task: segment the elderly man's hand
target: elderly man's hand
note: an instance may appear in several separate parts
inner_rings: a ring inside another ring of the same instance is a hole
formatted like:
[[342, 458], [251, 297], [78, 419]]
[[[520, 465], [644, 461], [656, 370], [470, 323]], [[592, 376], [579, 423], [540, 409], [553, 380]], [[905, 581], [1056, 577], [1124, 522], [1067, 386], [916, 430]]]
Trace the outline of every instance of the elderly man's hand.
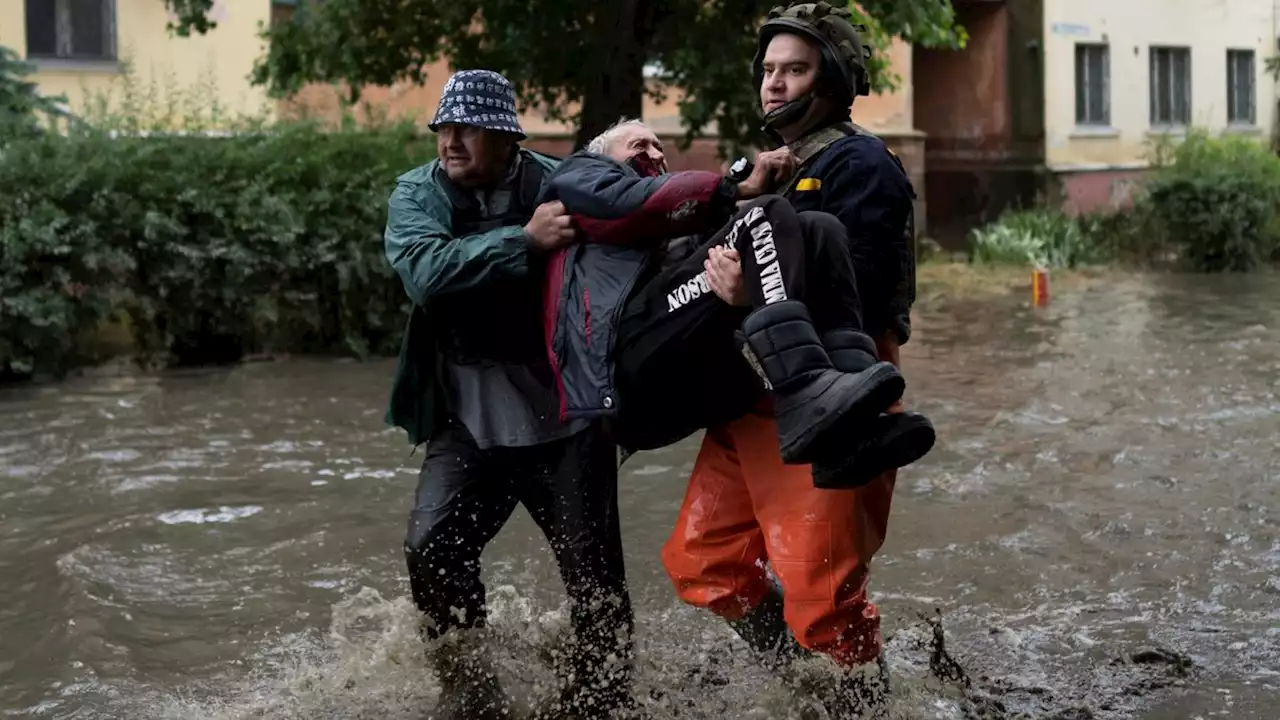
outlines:
[[534, 248], [544, 251], [550, 251], [574, 241], [576, 237], [576, 230], [572, 223], [572, 218], [559, 200], [538, 205], [524, 230]]
[[762, 152], [757, 155], [754, 167], [749, 177], [738, 184], [739, 199], [748, 200], [773, 191], [789, 180], [796, 170], [798, 159], [787, 147]]
[[709, 256], [704, 265], [710, 287], [714, 293], [728, 304], [741, 307], [750, 306], [751, 302], [743, 282], [740, 258], [737, 250], [718, 246], [710, 249]]

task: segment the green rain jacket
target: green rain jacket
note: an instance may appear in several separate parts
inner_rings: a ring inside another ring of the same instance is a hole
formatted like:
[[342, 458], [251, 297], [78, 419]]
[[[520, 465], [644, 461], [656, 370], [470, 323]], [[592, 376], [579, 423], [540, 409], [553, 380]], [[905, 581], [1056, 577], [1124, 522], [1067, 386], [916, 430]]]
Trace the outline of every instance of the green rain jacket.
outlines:
[[[388, 200], [388, 218], [384, 236], [384, 251], [414, 304], [402, 342], [396, 374], [385, 419], [387, 423], [405, 430], [412, 445], [429, 441], [437, 424], [442, 403], [437, 377], [438, 358], [431, 313], [432, 298], [472, 288], [500, 275], [522, 276], [528, 273], [528, 246], [521, 226], [508, 226], [456, 239], [452, 232], [452, 205], [437, 179], [438, 159], [401, 175]], [[540, 162], [548, 175], [560, 164], [557, 159], [522, 149], [525, 161]]]

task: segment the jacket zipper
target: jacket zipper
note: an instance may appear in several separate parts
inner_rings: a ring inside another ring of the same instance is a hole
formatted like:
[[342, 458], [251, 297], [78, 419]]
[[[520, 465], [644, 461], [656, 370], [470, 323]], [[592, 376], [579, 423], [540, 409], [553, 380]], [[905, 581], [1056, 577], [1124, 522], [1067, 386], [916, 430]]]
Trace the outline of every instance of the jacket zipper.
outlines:
[[592, 333], [591, 312], [589, 288], [584, 283], [582, 297], [584, 312], [584, 316], [583, 327], [585, 335], [585, 343], [589, 349], [592, 345]]
[[[620, 298], [610, 314], [609, 321], [609, 326], [613, 342], [612, 347], [607, 349], [609, 360], [606, 364], [607, 372], [607, 381], [610, 395], [616, 396], [615, 380], [617, 360], [616, 355], [620, 340], [619, 335], [620, 316], [627, 303], [630, 292], [636, 281], [646, 270], [649, 263], [647, 259], [624, 285]], [[617, 398], [615, 397], [614, 407], [615, 413], [618, 405]]]

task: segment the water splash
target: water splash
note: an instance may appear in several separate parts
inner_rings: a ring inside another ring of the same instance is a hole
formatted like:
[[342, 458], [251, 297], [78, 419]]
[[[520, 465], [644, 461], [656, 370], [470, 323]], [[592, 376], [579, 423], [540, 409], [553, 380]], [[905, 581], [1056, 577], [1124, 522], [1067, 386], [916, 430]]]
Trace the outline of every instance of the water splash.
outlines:
[[[427, 644], [419, 634], [420, 616], [408, 598], [387, 599], [374, 588], [367, 587], [334, 605], [328, 634], [280, 638], [260, 656], [257, 669], [244, 678], [209, 683], [185, 692], [186, 698], [149, 700], [145, 714], [170, 720], [296, 719], [326, 717], [420, 720], [436, 705], [440, 689], [426, 662]], [[698, 635], [689, 634], [690, 607], [672, 606], [664, 612], [641, 619], [638, 630], [635, 693], [641, 716], [650, 720], [690, 720], [721, 716], [754, 720], [823, 720], [829, 716], [811, 689], [826, 686], [838, 675], [849, 673], [820, 655], [798, 661], [786, 679], [762, 669], [726, 626], [714, 622]], [[964, 692], [970, 684], [964, 669], [947, 651], [940, 616], [909, 627], [888, 641], [887, 653], [892, 659], [893, 696], [882, 717], [906, 720], [957, 720], [971, 716], [978, 704]], [[497, 675], [519, 707], [527, 707], [553, 684], [551, 658], [566, 637], [568, 625], [565, 608], [542, 612], [509, 585], [490, 592], [490, 645]], [[873, 666], [855, 673], [876, 673]]]

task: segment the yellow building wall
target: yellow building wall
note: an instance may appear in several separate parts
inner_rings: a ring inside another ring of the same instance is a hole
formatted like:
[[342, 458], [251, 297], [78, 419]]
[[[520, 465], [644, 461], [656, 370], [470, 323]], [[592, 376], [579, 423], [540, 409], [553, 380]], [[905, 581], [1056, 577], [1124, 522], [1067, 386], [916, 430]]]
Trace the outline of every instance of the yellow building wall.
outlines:
[[[1052, 170], [1143, 167], [1152, 140], [1160, 136], [1150, 125], [1149, 45], [1180, 46], [1191, 48], [1191, 124], [1219, 132], [1227, 129], [1227, 49], [1253, 49], [1256, 57], [1256, 122], [1255, 127], [1231, 129], [1267, 138], [1275, 120], [1277, 94], [1275, 85], [1263, 67], [1265, 59], [1274, 53], [1276, 38], [1273, 0], [1046, 0], [1044, 18], [1046, 161]], [[1075, 109], [1075, 46], [1077, 42], [1106, 43], [1110, 48], [1110, 128], [1077, 128]]]
[[[144, 87], [154, 84], [161, 97], [169, 97], [173, 90], [194, 95], [192, 102], [205, 105], [214, 97], [225, 112], [257, 114], [274, 110], [263, 90], [252, 86], [248, 78], [255, 60], [266, 51], [258, 35], [259, 24], [269, 21], [271, 0], [216, 0], [210, 15], [219, 25], [205, 36], [179, 37], [165, 30], [170, 17], [162, 0], [116, 0], [117, 57], [131, 65], [134, 79]], [[83, 110], [87, 94], [111, 92], [118, 98], [124, 78], [121, 62], [33, 60], [39, 71], [32, 77], [45, 95], [65, 94], [73, 110]], [[25, 3], [20, 0], [0, 0], [0, 43], [26, 56]]]
[[0, 0], [0, 46], [5, 46], [25, 57], [26, 51], [25, 28], [25, 3], [20, 0]]

